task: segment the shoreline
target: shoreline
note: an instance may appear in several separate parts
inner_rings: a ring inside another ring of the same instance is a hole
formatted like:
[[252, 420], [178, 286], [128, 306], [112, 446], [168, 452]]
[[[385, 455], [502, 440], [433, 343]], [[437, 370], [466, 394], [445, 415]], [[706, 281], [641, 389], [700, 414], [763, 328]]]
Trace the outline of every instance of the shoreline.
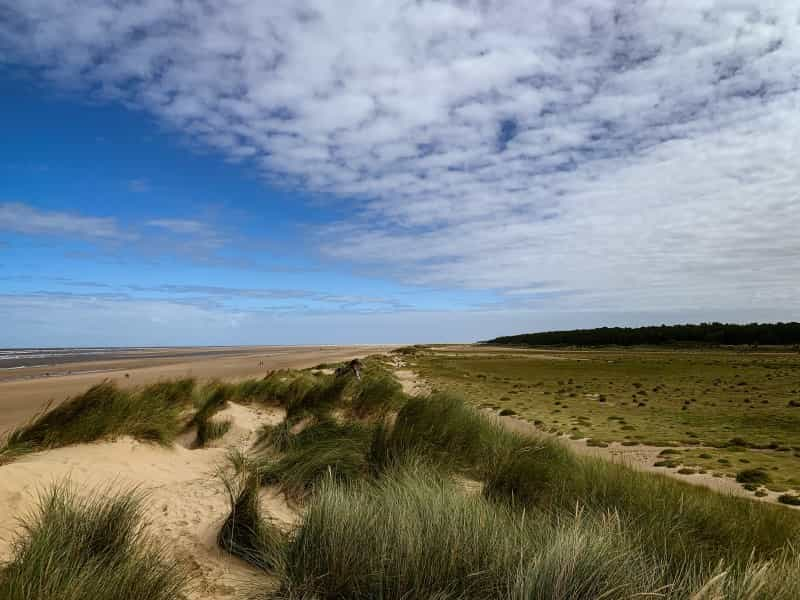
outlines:
[[50, 403], [57, 404], [105, 380], [109, 380], [122, 387], [133, 387], [168, 379], [194, 377], [201, 381], [214, 379], [233, 380], [264, 376], [268, 371], [286, 368], [309, 368], [321, 363], [341, 361], [389, 351], [398, 346], [386, 345], [354, 345], [350, 346], [269, 346], [225, 348], [200, 356], [180, 355], [140, 356], [130, 359], [74, 362], [44, 367], [30, 367], [31, 371], [23, 375], [24, 369], [0, 372], [0, 435], [30, 420]]

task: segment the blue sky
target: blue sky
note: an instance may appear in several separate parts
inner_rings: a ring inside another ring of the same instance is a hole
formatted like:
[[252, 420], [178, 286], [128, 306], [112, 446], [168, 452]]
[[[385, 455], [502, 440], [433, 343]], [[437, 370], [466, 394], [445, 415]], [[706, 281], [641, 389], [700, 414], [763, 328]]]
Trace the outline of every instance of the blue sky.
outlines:
[[221, 2], [206, 7], [169, 0], [130, 2], [23, 0], [0, 10], [0, 320], [0, 346], [470, 341], [509, 333], [556, 328], [705, 320], [791, 320], [800, 318], [800, 174], [796, 167], [800, 96], [800, 18], [794, 2], [634, 3], [588, 0], [565, 3], [350, 2]]

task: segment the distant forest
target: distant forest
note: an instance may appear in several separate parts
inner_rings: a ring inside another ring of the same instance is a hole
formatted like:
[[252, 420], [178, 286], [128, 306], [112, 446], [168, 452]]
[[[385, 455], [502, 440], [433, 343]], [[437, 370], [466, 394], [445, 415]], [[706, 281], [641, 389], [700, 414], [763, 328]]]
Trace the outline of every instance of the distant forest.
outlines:
[[482, 343], [504, 345], [550, 346], [555, 345], [594, 346], [617, 345], [622, 346], [645, 345], [789, 345], [800, 344], [800, 323], [796, 322], [769, 324], [754, 323], [745, 325], [717, 323], [651, 326], [634, 328], [606, 327], [600, 328], [523, 334], [499, 337]]

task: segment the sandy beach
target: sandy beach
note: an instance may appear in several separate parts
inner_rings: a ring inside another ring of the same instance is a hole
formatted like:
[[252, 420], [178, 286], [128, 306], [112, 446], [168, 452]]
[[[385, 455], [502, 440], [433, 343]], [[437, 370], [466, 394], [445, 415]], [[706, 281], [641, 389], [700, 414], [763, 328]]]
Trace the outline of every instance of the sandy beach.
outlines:
[[160, 348], [146, 349], [125, 349], [115, 354], [111, 352], [101, 360], [76, 361], [59, 358], [51, 364], [21, 368], [0, 369], [0, 433], [26, 422], [51, 402], [57, 403], [90, 387], [108, 378], [124, 388], [161, 380], [190, 376], [203, 380], [214, 379], [234, 380], [261, 376], [272, 370], [284, 368], [305, 368], [328, 362], [335, 362], [390, 350], [394, 346], [293, 346]]

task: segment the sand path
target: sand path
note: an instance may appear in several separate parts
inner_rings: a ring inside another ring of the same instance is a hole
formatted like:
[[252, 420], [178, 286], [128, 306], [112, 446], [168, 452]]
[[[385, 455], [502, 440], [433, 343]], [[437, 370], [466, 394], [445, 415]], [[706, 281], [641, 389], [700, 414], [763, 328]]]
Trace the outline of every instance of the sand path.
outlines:
[[[191, 450], [178, 444], [168, 449], [125, 437], [117, 440], [62, 448], [29, 455], [0, 468], [0, 561], [9, 558], [10, 543], [19, 527], [18, 519], [36, 508], [38, 495], [52, 483], [69, 480], [80, 493], [98, 489], [106, 494], [135, 486], [147, 493], [146, 528], [189, 568], [194, 582], [188, 596], [190, 600], [225, 600], [241, 596], [240, 590], [256, 577], [264, 582], [264, 574], [219, 549], [216, 544], [216, 536], [229, 510], [226, 492], [216, 473], [227, 464], [225, 458], [228, 447], [246, 448], [254, 441], [256, 429], [263, 423], [279, 423], [285, 415], [282, 409], [253, 408], [232, 403], [215, 418], [232, 420], [231, 430], [211, 448]], [[281, 525], [289, 526], [297, 515], [273, 489], [262, 493], [262, 507]]]

